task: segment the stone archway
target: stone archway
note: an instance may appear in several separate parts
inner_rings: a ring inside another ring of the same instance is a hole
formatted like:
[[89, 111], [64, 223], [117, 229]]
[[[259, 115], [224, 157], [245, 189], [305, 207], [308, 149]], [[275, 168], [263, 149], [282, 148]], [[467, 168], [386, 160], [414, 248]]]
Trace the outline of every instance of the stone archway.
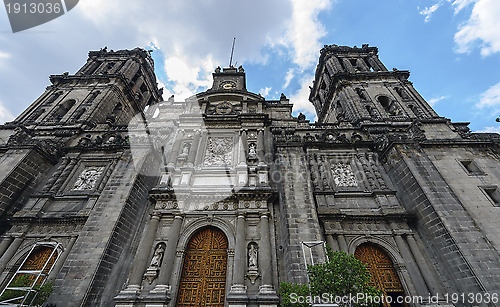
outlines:
[[178, 293], [177, 306], [181, 307], [188, 306], [202, 306], [223, 307], [225, 298], [228, 240], [224, 233], [219, 229], [215, 227], [206, 227], [201, 229], [192, 236], [187, 246]]
[[355, 258], [362, 261], [367, 267], [372, 277], [370, 284], [375, 287], [384, 291], [384, 294], [392, 298], [392, 303], [390, 304], [384, 303], [384, 306], [407, 306], [403, 303], [398, 304], [395, 298], [399, 296], [404, 297], [405, 295], [404, 289], [396, 270], [390, 257], [382, 248], [375, 244], [368, 242], [358, 246], [354, 254]]

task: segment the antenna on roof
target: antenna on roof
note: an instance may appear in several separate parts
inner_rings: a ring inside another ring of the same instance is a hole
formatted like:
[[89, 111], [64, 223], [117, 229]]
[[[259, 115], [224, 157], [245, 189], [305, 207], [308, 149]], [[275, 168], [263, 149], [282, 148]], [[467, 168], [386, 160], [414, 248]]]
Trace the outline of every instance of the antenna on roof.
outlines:
[[229, 67], [232, 67], [232, 61], [234, 50], [235, 43], [236, 37], [234, 37], [233, 40], [232, 49], [230, 58]]

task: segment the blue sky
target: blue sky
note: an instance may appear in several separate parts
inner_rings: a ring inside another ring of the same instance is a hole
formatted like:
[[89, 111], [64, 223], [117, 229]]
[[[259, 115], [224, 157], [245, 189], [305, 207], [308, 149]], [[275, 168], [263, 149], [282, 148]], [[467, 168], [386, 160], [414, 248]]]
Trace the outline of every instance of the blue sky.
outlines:
[[302, 0], [246, 1], [224, 0], [166, 0], [159, 1], [117, 0], [80, 0], [78, 6], [60, 18], [35, 28], [12, 34], [5, 10], [0, 9], [0, 122], [11, 120], [26, 108], [49, 85], [48, 76], [66, 71], [73, 73], [86, 62], [88, 50], [98, 50], [104, 46], [114, 50], [138, 47], [154, 49], [153, 55], [160, 86], [165, 86], [165, 100], [173, 93], [178, 101], [211, 86], [211, 73], [216, 66], [227, 66], [233, 37], [237, 37], [234, 61], [244, 66], [247, 76], [247, 88], [270, 99], [277, 99], [282, 91], [290, 98], [296, 112], [305, 112], [310, 119], [314, 119], [314, 110], [307, 100], [320, 49], [325, 44], [360, 46], [365, 43], [379, 47], [379, 54], [386, 67], [411, 70], [410, 80], [425, 99], [432, 104], [438, 113], [457, 122], [470, 120], [473, 131], [500, 131], [500, 125], [494, 121], [500, 109], [500, 0]]

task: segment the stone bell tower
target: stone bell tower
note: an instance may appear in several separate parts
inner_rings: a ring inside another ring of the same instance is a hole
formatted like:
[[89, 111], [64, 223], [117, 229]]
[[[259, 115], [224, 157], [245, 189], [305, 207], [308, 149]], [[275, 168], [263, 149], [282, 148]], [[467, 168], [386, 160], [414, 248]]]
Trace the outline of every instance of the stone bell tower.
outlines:
[[326, 46], [322, 49], [316, 74], [315, 82], [311, 91], [310, 98], [317, 112], [319, 123], [333, 123], [341, 121], [348, 121], [354, 124], [359, 124], [365, 122], [409, 121], [417, 119], [438, 117], [436, 113], [425, 101], [413, 87], [408, 78], [410, 72], [397, 70], [389, 71], [378, 58], [378, 47], [369, 47], [366, 43], [362, 48], [332, 45]]
[[[128, 122], [137, 114], [143, 114], [144, 106], [161, 101], [161, 91], [157, 87], [152, 58], [146, 50], [140, 49], [112, 51], [105, 48], [99, 51], [91, 51], [86, 64], [76, 74], [50, 75], [51, 86], [15, 120], [0, 127], [0, 222], [3, 228], [0, 239], [0, 285], [2, 293], [9, 293], [16, 285], [14, 281], [28, 274], [41, 280], [52, 280], [55, 289], [47, 303], [66, 306], [109, 305], [113, 291], [121, 286], [120, 273], [126, 262], [124, 250], [132, 245], [132, 236], [141, 225], [141, 220], [147, 212], [143, 204], [147, 199], [147, 190], [156, 178], [149, 172], [141, 171], [143, 165], [154, 166], [154, 158], [133, 161], [127, 135]], [[34, 293], [33, 284], [25, 284], [25, 290], [19, 292], [20, 300], [7, 303], [28, 304]], [[34, 262], [27, 274], [23, 264]], [[0, 302], [5, 303], [6, 297], [2, 296]]]

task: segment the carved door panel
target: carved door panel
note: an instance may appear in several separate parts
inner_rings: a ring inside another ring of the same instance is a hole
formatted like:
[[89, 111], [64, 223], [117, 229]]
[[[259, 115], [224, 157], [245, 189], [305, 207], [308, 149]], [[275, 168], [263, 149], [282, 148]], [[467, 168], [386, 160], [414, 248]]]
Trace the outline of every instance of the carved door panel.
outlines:
[[213, 227], [209, 227], [198, 231], [189, 241], [184, 262], [177, 301], [177, 306], [190, 306], [194, 307], [203, 306], [224, 307], [227, 264], [227, 252], [228, 244], [227, 239], [222, 231]]
[[[384, 291], [385, 294], [394, 298], [397, 296], [404, 296], [404, 290], [397, 273], [389, 256], [379, 247], [373, 244], [366, 243], [361, 245], [356, 249], [355, 254], [356, 259], [361, 260], [367, 267], [372, 277], [370, 284], [375, 287]], [[396, 306], [399, 304], [394, 303], [390, 306]], [[398, 306], [406, 306], [404, 305], [400, 305]]]

